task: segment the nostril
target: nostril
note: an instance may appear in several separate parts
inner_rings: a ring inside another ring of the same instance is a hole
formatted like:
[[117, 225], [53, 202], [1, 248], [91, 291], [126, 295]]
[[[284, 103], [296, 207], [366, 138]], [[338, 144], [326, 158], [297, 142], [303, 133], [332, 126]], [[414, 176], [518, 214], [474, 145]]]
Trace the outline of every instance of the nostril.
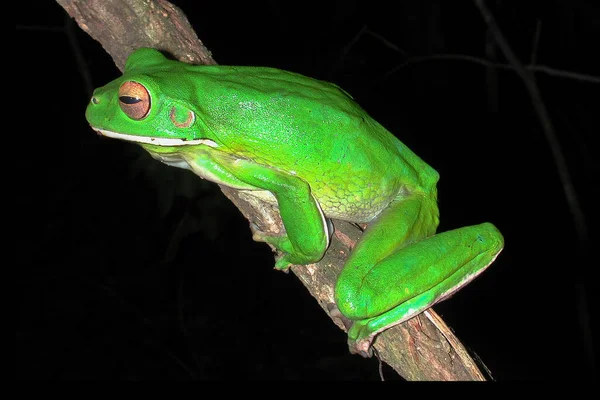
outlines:
[[92, 97], [91, 99], [91, 103], [94, 104], [99, 104], [99, 100], [95, 97]]

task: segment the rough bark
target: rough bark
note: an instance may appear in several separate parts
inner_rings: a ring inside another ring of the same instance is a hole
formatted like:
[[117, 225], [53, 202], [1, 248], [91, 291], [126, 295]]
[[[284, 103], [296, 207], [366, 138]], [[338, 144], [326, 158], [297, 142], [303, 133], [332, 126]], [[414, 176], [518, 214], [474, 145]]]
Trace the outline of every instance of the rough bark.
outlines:
[[[165, 0], [56, 0], [82, 29], [101, 44], [122, 71], [129, 52], [140, 47], [153, 47], [169, 53], [181, 61], [198, 64], [216, 64], [210, 53], [198, 38], [181, 10]], [[378, 357], [391, 366], [406, 380], [484, 380], [483, 375], [460, 342], [432, 308], [423, 313], [378, 335], [374, 344]], [[332, 289], [350, 251], [361, 235], [361, 229], [353, 224], [334, 220], [335, 233], [330, 247], [324, 259], [317, 263], [305, 266], [295, 266], [291, 269], [327, 313], [334, 302]], [[247, 219], [266, 232], [280, 232], [283, 228], [277, 209], [261, 202], [243, 198], [238, 191], [222, 186], [222, 191], [240, 210]], [[341, 329], [346, 329], [340, 320], [331, 318]]]

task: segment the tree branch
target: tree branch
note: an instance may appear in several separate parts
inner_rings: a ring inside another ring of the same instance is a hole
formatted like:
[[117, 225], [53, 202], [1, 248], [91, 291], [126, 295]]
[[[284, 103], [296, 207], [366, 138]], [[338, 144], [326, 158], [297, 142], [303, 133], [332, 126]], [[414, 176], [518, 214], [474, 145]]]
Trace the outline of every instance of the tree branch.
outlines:
[[[216, 64], [209, 52], [197, 37], [183, 13], [169, 2], [161, 0], [56, 0], [74, 18], [81, 28], [102, 44], [121, 70], [130, 52], [138, 47], [153, 47], [171, 54], [177, 59], [190, 63], [201, 64]], [[373, 343], [380, 358], [395, 369], [406, 380], [484, 380], [483, 376], [462, 345], [431, 308], [426, 312], [380, 334]], [[353, 224], [334, 220], [336, 231], [326, 255], [319, 263], [303, 266], [295, 266], [291, 269], [327, 313], [334, 303], [333, 295], [335, 283], [349, 253], [361, 234], [361, 230]], [[222, 191], [240, 210], [247, 219], [258, 226], [262, 231], [276, 233], [284, 230], [276, 208], [251, 198], [243, 198], [241, 193], [236, 190], [221, 186]], [[346, 329], [340, 320], [333, 320], [342, 329]]]

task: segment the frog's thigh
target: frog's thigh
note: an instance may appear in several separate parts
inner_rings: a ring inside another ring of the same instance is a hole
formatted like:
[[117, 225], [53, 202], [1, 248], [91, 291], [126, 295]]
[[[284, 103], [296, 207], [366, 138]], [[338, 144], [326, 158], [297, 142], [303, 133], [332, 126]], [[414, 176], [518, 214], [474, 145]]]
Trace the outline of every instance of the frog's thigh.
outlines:
[[[404, 221], [412, 221], [417, 225], [422, 224], [426, 216], [406, 218], [407, 214], [402, 214], [403, 206], [402, 201], [390, 206], [398, 210], [388, 210], [387, 221], [376, 221], [375, 225], [369, 227], [371, 231], [369, 236], [365, 235], [349, 259], [341, 274], [336, 287], [336, 302], [342, 314], [352, 320], [357, 321], [349, 333], [351, 339], [359, 339], [371, 336], [381, 330], [410, 318], [462, 287], [485, 269], [495, 258], [502, 248], [503, 242], [502, 237], [495, 227], [489, 223], [457, 229], [425, 238], [409, 244], [397, 242], [397, 249], [378, 261], [377, 259], [369, 261], [363, 254], [376, 253], [373, 249], [381, 247], [380, 243], [372, 238], [390, 240], [395, 234], [403, 235], [406, 228]], [[412, 211], [419, 214], [428, 213], [426, 206]], [[400, 215], [398, 219], [390, 215], [396, 212]], [[383, 247], [388, 249], [391, 245], [387, 243]]]

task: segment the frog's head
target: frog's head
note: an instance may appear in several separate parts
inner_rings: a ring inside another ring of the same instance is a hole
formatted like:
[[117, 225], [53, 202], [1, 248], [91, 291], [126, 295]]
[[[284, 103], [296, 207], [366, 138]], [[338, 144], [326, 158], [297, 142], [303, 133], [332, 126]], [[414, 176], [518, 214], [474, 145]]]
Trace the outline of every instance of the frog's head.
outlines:
[[156, 49], [142, 48], [135, 51], [129, 56], [122, 76], [106, 85], [95, 90], [86, 111], [86, 118], [94, 130], [104, 136], [145, 144], [164, 146], [176, 146], [200, 144], [206, 144], [213, 147], [217, 144], [209, 137], [200, 137], [200, 133], [206, 131], [200, 127], [202, 123], [197, 116], [198, 112], [188, 100], [194, 97], [190, 92], [194, 87], [186, 81], [186, 74], [179, 71], [185, 65], [169, 60]]

